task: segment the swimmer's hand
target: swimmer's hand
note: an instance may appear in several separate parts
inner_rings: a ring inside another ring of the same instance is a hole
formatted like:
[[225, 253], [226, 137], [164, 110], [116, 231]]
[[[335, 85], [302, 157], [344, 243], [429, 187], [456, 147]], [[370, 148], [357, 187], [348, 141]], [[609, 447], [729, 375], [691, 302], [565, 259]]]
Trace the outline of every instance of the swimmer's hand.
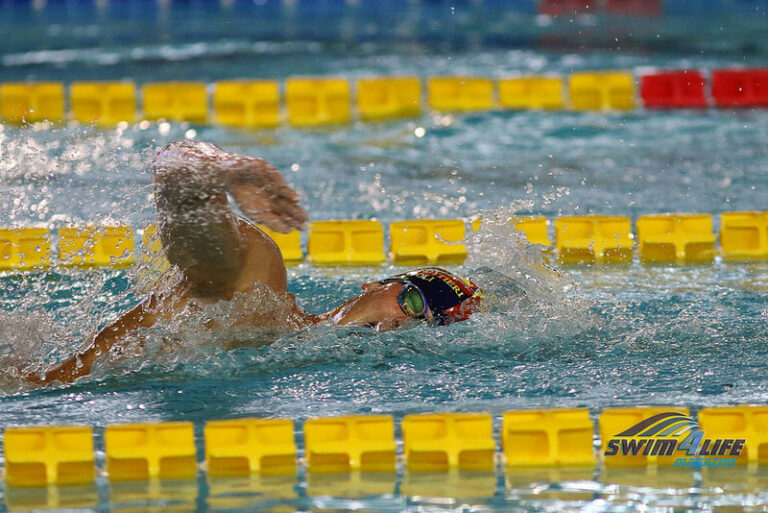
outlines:
[[21, 376], [22, 382], [29, 384], [40, 386], [47, 384], [43, 375], [42, 377], [39, 372], [31, 372], [33, 373], [28, 373]]
[[257, 223], [262, 223], [272, 230], [282, 233], [287, 233], [292, 229], [304, 230], [309, 216], [299, 204], [299, 195], [287, 185], [278, 170], [261, 159], [255, 158], [239, 157], [242, 162], [232, 168], [229, 177], [230, 186], [229, 191], [242, 211], [248, 218]]
[[90, 371], [95, 359], [93, 355], [87, 352], [69, 358], [63, 362], [46, 371], [42, 374], [38, 371], [27, 374], [21, 378], [26, 383], [39, 386], [47, 385], [53, 383], [69, 383], [82, 376], [87, 375]]
[[[162, 148], [156, 153], [152, 165], [155, 175], [159, 209], [176, 216], [196, 211], [210, 217], [216, 215], [221, 204], [216, 204], [219, 199], [227, 202], [224, 193], [230, 193], [245, 216], [257, 223], [262, 223], [276, 232], [286, 233], [293, 229], [304, 229], [309, 216], [299, 205], [299, 196], [285, 181], [278, 170], [261, 159], [230, 153], [212, 143], [201, 141], [177, 141]], [[208, 204], [213, 210], [201, 210], [201, 204]]]

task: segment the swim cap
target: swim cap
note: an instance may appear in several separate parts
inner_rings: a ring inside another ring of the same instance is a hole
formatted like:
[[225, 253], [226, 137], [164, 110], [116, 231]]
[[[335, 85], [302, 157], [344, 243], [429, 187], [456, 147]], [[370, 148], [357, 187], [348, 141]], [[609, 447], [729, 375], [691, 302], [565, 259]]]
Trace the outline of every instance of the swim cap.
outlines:
[[482, 297], [482, 290], [475, 284], [467, 279], [463, 279], [441, 268], [432, 267], [411, 271], [393, 276], [382, 281], [382, 283], [393, 282], [409, 283], [417, 287], [422, 291], [437, 324], [441, 325], [466, 320], [474, 312]]

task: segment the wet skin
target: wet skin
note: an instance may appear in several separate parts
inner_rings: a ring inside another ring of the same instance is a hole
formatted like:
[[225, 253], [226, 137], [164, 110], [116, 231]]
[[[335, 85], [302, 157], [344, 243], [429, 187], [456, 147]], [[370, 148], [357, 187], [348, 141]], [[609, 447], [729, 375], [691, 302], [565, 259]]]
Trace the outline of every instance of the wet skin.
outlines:
[[[401, 308], [397, 299], [404, 286], [403, 284], [395, 282], [389, 283], [371, 282], [363, 284], [363, 294], [349, 300], [342, 305], [322, 316], [331, 320], [335, 325], [360, 325], [372, 327], [380, 331], [389, 331], [399, 327], [411, 318]], [[427, 321], [432, 319], [431, 312], [427, 310]]]

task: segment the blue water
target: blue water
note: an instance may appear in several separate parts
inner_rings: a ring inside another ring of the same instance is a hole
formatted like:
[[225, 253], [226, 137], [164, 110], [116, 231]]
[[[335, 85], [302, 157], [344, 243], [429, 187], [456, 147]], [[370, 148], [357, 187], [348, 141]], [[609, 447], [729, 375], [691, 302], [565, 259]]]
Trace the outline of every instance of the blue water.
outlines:
[[[513, 231], [491, 222], [470, 244], [471, 260], [455, 270], [468, 273], [487, 265], [522, 282], [531, 301], [521, 305], [499, 290], [494, 308], [464, 323], [438, 329], [421, 326], [382, 335], [359, 329], [314, 328], [284, 335], [268, 347], [251, 347], [259, 332], [201, 332], [197, 318], [148, 333], [145, 349], [96, 366], [93, 376], [61, 388], [21, 391], [14, 369], [53, 363], [77, 349], [89, 335], [140, 299], [141, 271], [53, 271], [0, 277], [0, 425], [75, 423], [95, 426], [98, 437], [107, 423], [167, 420], [194, 420], [200, 435], [204, 420], [245, 416], [293, 418], [299, 424], [310, 416], [373, 413], [404, 414], [441, 411], [488, 411], [497, 417], [508, 409], [636, 405], [677, 404], [698, 407], [768, 401], [767, 357], [768, 263], [692, 266], [627, 266], [560, 269], [560, 276], [542, 269], [536, 249], [525, 248]], [[185, 137], [214, 141], [229, 150], [262, 157], [276, 165], [299, 192], [312, 219], [466, 217], [480, 213], [501, 219], [514, 212], [553, 216], [585, 213], [637, 215], [670, 211], [766, 210], [768, 110], [644, 112], [630, 113], [493, 112], [464, 115], [426, 115], [413, 120], [304, 131], [249, 132], [202, 126], [146, 124], [106, 130], [74, 125], [26, 128], [0, 127], [0, 218], [4, 224], [57, 226], [106, 220], [140, 227], [154, 217], [148, 159], [157, 146]], [[213, 80], [236, 77], [341, 76], [470, 74], [497, 77], [512, 73], [569, 72], [590, 69], [703, 68], [768, 65], [764, 2], [665, 2], [663, 16], [638, 18], [599, 14], [552, 18], [536, 16], [534, 2], [395, 2], [347, 7], [341, 2], [300, 2], [166, 3], [112, 1], [101, 7], [89, 2], [52, 2], [40, 11], [23, 2], [0, 3], [0, 80], [175, 79]], [[363, 500], [318, 497], [306, 479], [275, 485], [276, 494], [258, 492], [258, 483], [241, 484], [241, 505], [214, 501], [221, 492], [203, 480], [179, 500], [194, 510], [247, 510], [281, 505], [297, 509], [604, 510], [652, 509], [708, 511], [719, 505], [765, 505], [764, 474], [679, 474], [619, 476], [590, 472], [585, 475], [481, 476], [477, 489], [491, 489], [491, 497], [445, 502], [407, 491], [411, 477], [399, 475], [391, 493]], [[396, 268], [322, 269], [304, 265], [289, 269], [290, 288], [304, 308], [319, 313], [355, 294], [362, 282], [397, 272]], [[246, 301], [204, 313], [234, 317], [256, 304]], [[98, 503], [105, 511], [119, 502], [100, 479]], [[15, 504], [11, 492], [0, 490], [8, 506]]]

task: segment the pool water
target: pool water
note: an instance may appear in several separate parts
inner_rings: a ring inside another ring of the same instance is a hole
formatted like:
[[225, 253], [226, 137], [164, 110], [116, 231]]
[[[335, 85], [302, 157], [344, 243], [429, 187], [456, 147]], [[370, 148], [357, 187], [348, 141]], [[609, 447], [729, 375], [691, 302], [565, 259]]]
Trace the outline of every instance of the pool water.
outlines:
[[[235, 316], [258, 302], [216, 306], [186, 321], [146, 332], [143, 352], [133, 346], [123, 358], [99, 362], [92, 376], [59, 388], [29, 390], [20, 385], [16, 370], [54, 363], [77, 349], [91, 334], [141, 299], [142, 271], [65, 271], [0, 277], [0, 425], [81, 424], [96, 426], [97, 437], [107, 423], [183, 420], [195, 421], [199, 442], [205, 420], [247, 416], [292, 418], [300, 425], [307, 417], [384, 413], [400, 418], [418, 412], [487, 411], [496, 417], [511, 409], [620, 406], [670, 404], [692, 407], [767, 402], [768, 263], [598, 266], [546, 270], [538, 253], [502, 222], [513, 213], [554, 216], [592, 213], [636, 216], [671, 211], [711, 213], [766, 209], [768, 110], [647, 111], [631, 113], [489, 112], [461, 115], [426, 114], [418, 119], [311, 130], [244, 131], [185, 124], [138, 124], [108, 130], [76, 125], [21, 128], [0, 125], [0, 215], [4, 224], [56, 226], [107, 221], [141, 227], [154, 217], [149, 159], [156, 147], [184, 137], [214, 141], [228, 150], [262, 157], [277, 166], [300, 194], [311, 219], [398, 219], [483, 215], [488, 221], [469, 243], [471, 258], [455, 270], [472, 275], [487, 267], [511, 277], [526, 290], [528, 301], [520, 301], [492, 282], [493, 308], [465, 322], [437, 329], [419, 325], [381, 335], [368, 330], [319, 327], [281, 335], [273, 345], [257, 347], [259, 330], [200, 331], [205, 316]], [[210, 81], [235, 77], [339, 76], [464, 74], [497, 77], [509, 74], [607, 69], [755, 67], [768, 65], [764, 3], [699, 2], [686, 16], [670, 1], [663, 17], [641, 19], [593, 15], [552, 19], [536, 15], [533, 2], [505, 8], [497, 3], [393, 2], [390, 9], [327, 3], [325, 11], [304, 3], [193, 3], [111, 2], [100, 8], [87, 2], [53, 2], [39, 11], [24, 3], [0, 4], [0, 76], [1, 80], [190, 79]], [[304, 477], [284, 483], [210, 483], [203, 477], [189, 489], [151, 495], [151, 505], [215, 512], [276, 507], [295, 509], [601, 510], [711, 510], [719, 507], [764, 508], [763, 473], [677, 473], [618, 475], [607, 472], [479, 475], [464, 484], [485, 493], [445, 500], [418, 485], [439, 486], [446, 476], [397, 476], [388, 493], [350, 499], [326, 493]], [[400, 272], [394, 267], [327, 269], [304, 264], [289, 269], [289, 287], [306, 310], [321, 313], [355, 294], [363, 282]], [[129, 506], [101, 478], [96, 491], [100, 510]], [[0, 486], [8, 507], [20, 499]]]

